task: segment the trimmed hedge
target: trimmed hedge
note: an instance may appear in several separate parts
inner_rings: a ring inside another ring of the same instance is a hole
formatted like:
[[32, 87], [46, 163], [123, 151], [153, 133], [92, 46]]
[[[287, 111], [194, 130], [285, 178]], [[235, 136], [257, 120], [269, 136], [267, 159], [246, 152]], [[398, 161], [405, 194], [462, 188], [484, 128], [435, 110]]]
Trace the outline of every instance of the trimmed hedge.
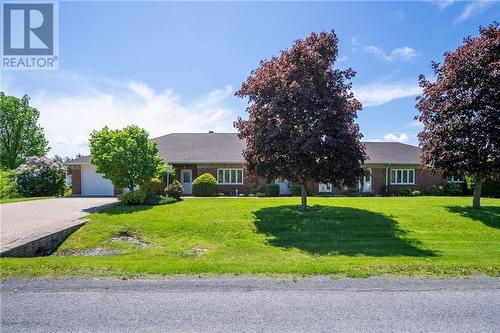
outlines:
[[132, 191], [134, 192], [129, 192], [118, 195], [118, 200], [125, 205], [162, 205], [177, 202], [177, 200], [173, 198], [152, 194], [147, 194], [141, 191]]
[[134, 191], [132, 192], [128, 192], [118, 195], [118, 199], [122, 204], [127, 205], [142, 205], [145, 203], [146, 199], [146, 194], [142, 192], [138, 191]]
[[204, 173], [195, 179], [192, 184], [193, 190], [193, 196], [210, 197], [215, 196], [217, 192], [217, 185], [218, 187], [217, 181], [213, 175], [209, 173]]
[[266, 196], [269, 197], [275, 197], [279, 196], [280, 189], [278, 184], [267, 184], [266, 187]]

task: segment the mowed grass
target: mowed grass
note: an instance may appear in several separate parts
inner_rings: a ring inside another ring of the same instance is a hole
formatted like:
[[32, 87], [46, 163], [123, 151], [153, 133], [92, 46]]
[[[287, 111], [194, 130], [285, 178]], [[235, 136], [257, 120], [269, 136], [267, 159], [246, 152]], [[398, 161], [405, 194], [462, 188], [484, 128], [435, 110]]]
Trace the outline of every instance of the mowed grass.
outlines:
[[38, 200], [54, 198], [55, 197], [45, 196], [43, 197], [26, 197], [14, 198], [4, 199], [0, 199], [0, 204], [9, 203], [21, 202], [26, 201]]
[[[309, 198], [310, 207], [306, 212], [298, 209], [299, 198], [209, 198], [189, 199], [175, 204], [151, 207], [128, 207], [118, 206], [90, 215], [90, 222], [72, 235], [58, 250], [58, 254], [88, 249], [111, 249], [123, 251], [120, 255], [91, 257], [79, 256], [56, 256], [33, 258], [1, 258], [2, 278], [27, 277], [64, 277], [79, 276], [128, 278], [145, 276], [152, 277], [176, 274], [231, 274], [306, 275], [320, 274], [356, 277], [384, 275], [461, 276], [480, 274], [500, 276], [500, 199], [482, 199], [482, 211], [470, 210], [471, 198], [454, 197], [336, 198]], [[135, 235], [150, 245], [146, 248], [129, 243], [109, 242], [110, 237], [119, 234]]]

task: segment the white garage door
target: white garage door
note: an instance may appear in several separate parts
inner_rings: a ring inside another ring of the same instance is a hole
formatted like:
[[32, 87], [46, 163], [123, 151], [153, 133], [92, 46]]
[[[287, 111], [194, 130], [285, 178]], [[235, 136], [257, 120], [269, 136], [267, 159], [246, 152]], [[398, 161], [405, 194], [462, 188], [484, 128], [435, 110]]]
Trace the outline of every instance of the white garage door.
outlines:
[[103, 178], [101, 174], [96, 173], [95, 166], [91, 165], [81, 165], [81, 176], [82, 196], [114, 196], [114, 187], [110, 180]]

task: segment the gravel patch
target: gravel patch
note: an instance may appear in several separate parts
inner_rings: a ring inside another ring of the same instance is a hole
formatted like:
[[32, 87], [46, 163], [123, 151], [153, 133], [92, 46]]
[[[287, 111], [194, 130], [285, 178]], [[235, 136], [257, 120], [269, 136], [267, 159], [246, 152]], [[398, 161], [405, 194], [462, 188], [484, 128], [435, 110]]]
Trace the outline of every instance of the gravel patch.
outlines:
[[140, 239], [136, 237], [132, 236], [114, 236], [109, 239], [110, 242], [123, 242], [133, 244], [138, 246], [142, 248], [146, 248], [150, 245]]

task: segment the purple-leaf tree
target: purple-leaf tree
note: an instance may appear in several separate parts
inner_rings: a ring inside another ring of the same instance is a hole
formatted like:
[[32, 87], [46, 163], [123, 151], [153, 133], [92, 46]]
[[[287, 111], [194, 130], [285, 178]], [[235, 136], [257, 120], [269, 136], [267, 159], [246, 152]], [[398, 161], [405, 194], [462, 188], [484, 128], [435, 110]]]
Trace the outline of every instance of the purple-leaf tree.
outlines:
[[422, 149], [421, 157], [425, 167], [432, 170], [442, 170], [446, 176], [454, 176], [473, 175], [474, 181], [473, 208], [478, 209], [480, 205], [481, 185], [484, 180], [500, 171], [500, 31], [498, 22], [485, 27], [480, 27], [480, 37], [466, 37], [463, 44], [454, 51], [445, 53], [443, 65], [433, 62], [432, 66], [437, 80], [431, 81], [420, 75], [419, 82], [424, 94], [419, 97], [416, 107], [419, 111], [418, 119], [423, 123], [424, 128], [418, 135]]
[[280, 55], [261, 62], [259, 67], [254, 70], [236, 93], [240, 97], [249, 97], [248, 120], [239, 119], [234, 123], [239, 132], [239, 136], [247, 142], [244, 156], [249, 172], [271, 179], [281, 178], [300, 183], [302, 187], [301, 194], [301, 208], [307, 208], [306, 184], [312, 181], [351, 186], [356, 184], [363, 173], [361, 165], [365, 158], [364, 148], [360, 141], [361, 136], [358, 125], [354, 121], [362, 107], [361, 103], [354, 98], [349, 80], [356, 74], [352, 69], [340, 70], [332, 68], [338, 53], [338, 39], [335, 32], [312, 33], [307, 39], [295, 41], [291, 49], [282, 51]]

